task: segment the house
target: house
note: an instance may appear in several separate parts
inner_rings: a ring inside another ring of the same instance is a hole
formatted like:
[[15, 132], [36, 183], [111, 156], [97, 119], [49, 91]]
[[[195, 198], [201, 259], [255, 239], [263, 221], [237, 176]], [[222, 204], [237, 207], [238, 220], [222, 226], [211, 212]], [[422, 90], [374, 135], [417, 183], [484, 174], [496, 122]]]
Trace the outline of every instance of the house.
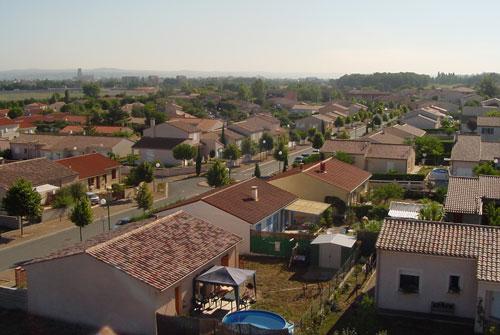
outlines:
[[397, 144], [375, 143], [363, 140], [326, 140], [320, 151], [328, 155], [333, 155], [338, 152], [342, 152], [346, 153], [353, 158], [354, 162], [353, 164], [359, 168], [374, 173], [382, 173], [395, 172], [403, 174], [411, 173], [415, 167], [415, 152], [412, 146], [403, 144]]
[[[95, 133], [99, 135], [105, 135], [128, 134], [133, 134], [133, 130], [127, 127], [115, 126], [93, 126], [92, 128]], [[77, 125], [68, 125], [59, 131], [60, 134], [71, 135], [81, 134], [85, 135], [85, 131], [84, 127]]]
[[173, 149], [180, 144], [198, 145], [198, 143], [194, 143], [191, 139], [175, 138], [153, 137], [143, 137], [132, 146], [133, 152], [138, 152], [140, 161], [154, 162], [158, 161], [166, 165], [177, 165], [183, 163], [173, 157]]
[[[494, 111], [498, 108], [494, 106], [464, 106], [462, 114], [460, 118], [461, 124], [460, 132], [465, 133], [476, 132], [477, 122], [477, 118], [481, 116], [486, 116], [488, 112]], [[472, 125], [474, 129], [470, 129], [470, 125]]]
[[484, 324], [490, 321], [495, 322], [500, 318], [500, 276], [498, 246], [500, 242], [500, 231], [499, 227], [391, 218], [386, 218], [376, 244], [377, 258], [375, 299], [379, 312], [417, 315], [421, 318], [431, 316], [445, 320], [470, 320], [470, 325], [475, 324], [475, 332], [482, 332]]
[[295, 120], [296, 128], [300, 130], [306, 131], [312, 128], [316, 129], [319, 131], [323, 131], [334, 129], [335, 127], [334, 123], [336, 118], [326, 114], [315, 114], [299, 119]]
[[77, 245], [71, 246], [23, 265], [27, 274], [28, 288], [28, 313], [50, 318], [97, 327], [108, 326], [120, 333], [133, 334], [157, 334], [156, 321], [156, 313], [171, 316], [188, 314], [192, 305], [193, 289], [193, 280], [200, 274], [215, 265], [238, 267], [238, 248], [241, 238], [192, 215], [181, 211], [172, 214], [150, 222], [137, 222], [97, 236]]
[[417, 137], [421, 137], [425, 135], [426, 131], [412, 126], [407, 124], [398, 124], [393, 126], [384, 128], [380, 131], [367, 137], [367, 139], [371, 141], [376, 143], [397, 144], [405, 144], [408, 140], [413, 140]]
[[292, 107], [289, 111], [290, 114], [315, 114], [319, 113], [319, 110], [324, 106], [318, 105], [311, 105], [304, 103], [300, 103], [292, 106]]
[[[226, 144], [234, 144], [240, 148], [241, 148], [241, 144], [245, 136], [230, 129], [226, 128], [224, 130], [224, 136], [226, 140]], [[214, 132], [217, 136], [220, 140], [220, 138], [222, 134], [222, 130], [217, 130], [219, 131]], [[202, 133], [202, 138], [204, 137]]]
[[391, 201], [389, 208], [388, 216], [394, 218], [419, 219], [421, 209], [424, 207], [422, 204], [416, 203], [411, 203], [395, 201]]
[[111, 187], [112, 184], [120, 182], [121, 175], [119, 162], [106, 157], [99, 153], [94, 153], [57, 160], [55, 162], [64, 166], [77, 173], [79, 180], [85, 184], [89, 191], [96, 191], [94, 192], [106, 191], [106, 187]]
[[27, 116], [38, 114], [42, 114], [48, 109], [48, 105], [44, 103], [35, 102], [24, 106], [24, 115]]
[[285, 133], [285, 130], [280, 127], [280, 121], [274, 117], [268, 114], [259, 113], [243, 121], [232, 123], [227, 127], [232, 131], [238, 133], [246, 137], [250, 137], [253, 141], [258, 142], [262, 136], [262, 134], [266, 132], [272, 135], [273, 137], [281, 135]]
[[0, 117], [0, 139], [4, 139], [11, 140], [16, 137], [19, 136], [19, 125], [15, 121], [8, 118], [4, 118]]
[[182, 106], [180, 106], [176, 104], [171, 102], [167, 102], [165, 105], [165, 112], [168, 118], [194, 118], [196, 117], [188, 113], [184, 112]]
[[105, 155], [112, 153], [119, 157], [124, 157], [131, 153], [133, 142], [125, 138], [118, 137], [80, 136], [35, 135], [31, 134], [22, 134], [10, 142], [13, 159], [28, 159], [42, 157], [46, 157], [50, 159], [58, 159], [97, 152]]
[[483, 215], [485, 212], [485, 204], [492, 201], [498, 205], [500, 202], [500, 176], [491, 176], [481, 175], [477, 177], [460, 177], [450, 176], [449, 181], [447, 194], [444, 207], [448, 221], [477, 224], [483, 223]]
[[447, 116], [442, 108], [432, 105], [431, 106], [419, 108], [419, 109], [406, 113], [403, 117], [403, 122], [417, 128], [422, 129], [436, 129], [441, 127], [441, 121]]
[[349, 107], [344, 106], [338, 103], [332, 102], [330, 102], [323, 107], [319, 109], [319, 113], [322, 114], [332, 114], [338, 117], [339, 116], [346, 117], [350, 115]]
[[351, 99], [351, 98], [365, 100], [369, 100], [371, 101], [383, 99], [385, 97], [390, 96], [390, 93], [377, 90], [367, 90], [353, 89], [347, 93], [347, 97]]
[[481, 102], [481, 105], [487, 107], [485, 106], [500, 108], [500, 99], [498, 98], [490, 98], [492, 99], [488, 99]]
[[477, 119], [477, 133], [481, 135], [481, 140], [487, 142], [500, 142], [500, 117], [478, 116]]
[[258, 178], [251, 179], [208, 192], [204, 194], [173, 205], [168, 209], [166, 213], [182, 210], [194, 216], [218, 226], [223, 229], [243, 238], [239, 250], [241, 254], [250, 254], [250, 231], [282, 232], [290, 222], [290, 213], [285, 209], [297, 200], [297, 196]]
[[144, 130], [143, 132], [143, 136], [153, 138], [157, 137], [166, 138], [181, 139], [190, 140], [194, 143], [199, 143], [202, 131], [194, 124], [188, 122], [184, 122], [180, 119], [177, 119], [156, 125], [154, 121], [155, 120], [151, 120], [151, 127]]
[[[201, 134], [201, 141], [202, 155], [205, 157], [209, 157], [222, 158], [222, 153], [224, 149], [224, 145], [220, 139], [220, 133], [216, 132], [210, 132]], [[235, 142], [228, 140], [228, 136], [226, 136], [226, 132], [225, 130], [226, 144], [230, 144]], [[241, 140], [239, 143], [235, 143], [239, 147], [241, 147]]]
[[321, 162], [310, 164], [306, 166], [300, 166], [276, 175], [269, 180], [269, 183], [284, 190], [293, 194], [302, 199], [320, 202], [330, 202], [331, 197], [335, 197], [341, 200], [347, 205], [353, 204], [359, 202], [361, 195], [365, 193], [368, 188], [368, 182], [372, 174], [353, 165], [342, 162], [333, 158], [329, 158]]
[[48, 105], [47, 109], [52, 110], [54, 112], [61, 112], [61, 108], [66, 105], [66, 103], [62, 101], [58, 101], [53, 103], [49, 105]]
[[450, 170], [450, 174], [456, 176], [474, 176], [473, 168], [479, 164], [485, 162], [493, 162], [497, 159], [500, 159], [500, 143], [496, 142], [485, 142], [481, 140], [481, 136], [477, 135], [458, 135], [455, 143], [452, 149], [450, 163], [451, 167]]
[[13, 185], [16, 180], [22, 178], [32, 183], [34, 187], [45, 185], [50, 185], [58, 187], [63, 187], [77, 181], [79, 174], [64, 166], [62, 166], [46, 158], [36, 158], [34, 159], [24, 160], [10, 163], [0, 164], [0, 200], [4, 197], [9, 188]]

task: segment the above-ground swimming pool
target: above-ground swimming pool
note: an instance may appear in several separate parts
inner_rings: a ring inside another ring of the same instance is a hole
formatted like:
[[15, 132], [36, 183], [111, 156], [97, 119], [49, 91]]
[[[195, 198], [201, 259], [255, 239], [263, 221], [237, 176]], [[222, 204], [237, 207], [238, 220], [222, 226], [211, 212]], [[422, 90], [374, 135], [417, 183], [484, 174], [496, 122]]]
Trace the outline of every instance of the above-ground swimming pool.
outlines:
[[294, 325], [288, 322], [281, 316], [275, 313], [266, 311], [258, 310], [247, 310], [245, 311], [239, 311], [227, 314], [223, 319], [222, 322], [226, 324], [250, 324], [256, 327], [264, 329], [288, 329], [289, 334], [293, 334], [294, 329]]

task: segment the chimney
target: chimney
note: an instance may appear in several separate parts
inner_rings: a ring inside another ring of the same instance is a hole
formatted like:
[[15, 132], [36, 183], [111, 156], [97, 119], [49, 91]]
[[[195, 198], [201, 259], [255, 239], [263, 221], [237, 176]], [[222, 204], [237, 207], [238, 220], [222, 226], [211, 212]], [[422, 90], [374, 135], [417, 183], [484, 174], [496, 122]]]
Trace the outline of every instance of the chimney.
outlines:
[[152, 128], [153, 132], [153, 137], [156, 137], [155, 119], [153, 118], [151, 118], [150, 121], [150, 127]]
[[322, 161], [320, 163], [320, 171], [321, 173], [325, 173], [327, 172], [326, 169], [326, 163]]
[[254, 201], [258, 201], [258, 186], [252, 186], [251, 189], [251, 194], [252, 198]]

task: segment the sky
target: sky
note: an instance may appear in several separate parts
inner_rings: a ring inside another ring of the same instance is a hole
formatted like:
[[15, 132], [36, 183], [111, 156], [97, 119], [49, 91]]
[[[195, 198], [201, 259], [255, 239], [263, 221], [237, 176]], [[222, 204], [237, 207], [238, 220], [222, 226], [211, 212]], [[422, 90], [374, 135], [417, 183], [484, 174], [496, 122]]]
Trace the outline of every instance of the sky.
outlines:
[[250, 0], [131, 0], [0, 0], [0, 71], [5, 70], [33, 68], [39, 69], [106, 68], [173, 71], [178, 70], [329, 74], [413, 71], [420, 73], [435, 74], [439, 71], [461, 73], [500, 72], [500, 1], [496, 0], [421, 0], [417, 1], [399, 0]]

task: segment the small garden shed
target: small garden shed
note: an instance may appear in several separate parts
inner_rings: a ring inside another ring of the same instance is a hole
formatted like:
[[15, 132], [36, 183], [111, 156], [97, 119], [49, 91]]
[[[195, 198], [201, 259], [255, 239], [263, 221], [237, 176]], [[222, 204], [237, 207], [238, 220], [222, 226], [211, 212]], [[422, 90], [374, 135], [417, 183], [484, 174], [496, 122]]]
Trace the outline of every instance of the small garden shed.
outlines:
[[339, 269], [345, 261], [351, 254], [356, 241], [356, 237], [343, 234], [322, 234], [315, 238], [311, 243], [314, 248], [318, 247], [318, 253], [317, 262], [319, 267], [326, 268]]

